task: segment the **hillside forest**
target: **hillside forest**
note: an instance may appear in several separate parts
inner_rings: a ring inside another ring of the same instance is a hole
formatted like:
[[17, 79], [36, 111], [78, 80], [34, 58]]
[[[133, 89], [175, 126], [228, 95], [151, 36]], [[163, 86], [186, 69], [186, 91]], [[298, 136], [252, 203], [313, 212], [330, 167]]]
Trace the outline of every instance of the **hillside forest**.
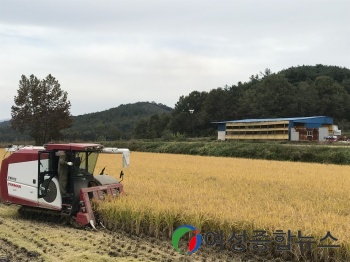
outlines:
[[[110, 141], [133, 138], [142, 139], [149, 139], [162, 138], [166, 140], [176, 137], [214, 137], [216, 133], [216, 125], [211, 122], [252, 118], [298, 117], [309, 116], [331, 116], [340, 129], [350, 130], [350, 69], [335, 66], [317, 65], [292, 67], [273, 74], [269, 69], [251, 76], [247, 82], [238, 82], [237, 84], [214, 88], [208, 92], [204, 91], [194, 91], [180, 97], [174, 108], [155, 102], [141, 102], [119, 106], [108, 110], [73, 117], [72, 127], [62, 131], [62, 140], [71, 141]], [[0, 123], [0, 142], [10, 142], [29, 140], [30, 138], [26, 133], [20, 134], [12, 130], [9, 121]], [[200, 90], [202, 87], [195, 87]]]

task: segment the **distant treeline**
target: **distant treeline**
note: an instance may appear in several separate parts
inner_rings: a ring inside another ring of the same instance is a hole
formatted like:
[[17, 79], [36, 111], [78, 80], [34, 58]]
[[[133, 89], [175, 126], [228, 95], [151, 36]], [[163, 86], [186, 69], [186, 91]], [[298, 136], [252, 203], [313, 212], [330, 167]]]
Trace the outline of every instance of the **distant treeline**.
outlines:
[[183, 154], [207, 156], [230, 157], [257, 159], [300, 162], [311, 162], [316, 163], [350, 165], [350, 153], [349, 146], [337, 147], [318, 145], [299, 145], [287, 143], [283, 144], [279, 143], [263, 142], [258, 143], [250, 142], [232, 142], [214, 141], [210, 142], [206, 141], [194, 142], [170, 142], [152, 141], [148, 142], [138, 141], [127, 141], [123, 142], [108, 142], [104, 145], [108, 146], [124, 148], [125, 147], [133, 151], [160, 153]]
[[[104, 141], [102, 144], [107, 147], [129, 148], [133, 152], [137, 151], [140, 152], [159, 153], [182, 154], [221, 157], [230, 157], [254, 159], [259, 159], [283, 161], [319, 163], [327, 164], [350, 165], [350, 154], [349, 145], [345, 144], [341, 146], [323, 145], [311, 143], [299, 144], [283, 142], [244, 142], [222, 141], [213, 141], [205, 140], [191, 141], [191, 139], [184, 141], [168, 142], [164, 141], [136, 140], [132, 139], [127, 141]], [[0, 143], [0, 149], [8, 146], [4, 143]]]
[[[239, 82], [235, 85], [215, 88], [208, 92], [194, 91], [187, 95], [181, 96], [173, 109], [165, 105], [153, 102], [141, 102], [123, 105], [100, 112], [87, 114], [73, 117], [72, 127], [64, 130], [62, 134], [62, 141], [103, 141], [126, 140], [131, 138], [144, 139], [153, 139], [160, 138], [167, 141], [172, 140], [178, 141], [187, 137], [216, 137], [216, 125], [210, 122], [251, 118], [297, 117], [308, 116], [329, 116], [334, 118], [334, 123], [339, 125], [341, 130], [350, 130], [350, 69], [333, 66], [317, 65], [315, 66], [297, 66], [274, 73], [267, 69], [250, 77], [249, 81], [243, 83]], [[15, 132], [11, 129], [9, 121], [0, 123], [0, 142], [6, 142], [27, 141], [31, 139], [28, 135]]]

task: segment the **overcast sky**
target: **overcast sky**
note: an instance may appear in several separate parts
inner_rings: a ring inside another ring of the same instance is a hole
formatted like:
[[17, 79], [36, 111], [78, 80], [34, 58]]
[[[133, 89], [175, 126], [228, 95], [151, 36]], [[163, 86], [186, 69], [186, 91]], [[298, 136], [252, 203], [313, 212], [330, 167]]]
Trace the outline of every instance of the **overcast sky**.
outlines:
[[250, 76], [268, 68], [275, 72], [294, 66], [323, 64], [350, 68], [350, 0], [212, 0], [93, 0], [0, 0], [0, 119], [10, 118], [21, 74], [28, 76], [32, 74], [43, 80], [50, 73], [60, 82], [62, 89], [68, 92], [72, 116], [105, 110], [119, 105], [141, 101], [153, 101], [173, 107], [181, 95], [187, 95], [193, 91], [209, 91], [216, 88], [248, 81]]

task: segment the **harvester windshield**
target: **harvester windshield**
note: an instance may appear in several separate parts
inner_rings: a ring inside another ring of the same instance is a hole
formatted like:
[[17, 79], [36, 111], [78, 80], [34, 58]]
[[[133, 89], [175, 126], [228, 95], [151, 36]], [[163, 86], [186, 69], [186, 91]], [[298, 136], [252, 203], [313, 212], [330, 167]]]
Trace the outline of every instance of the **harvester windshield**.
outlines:
[[94, 174], [94, 172], [96, 165], [99, 153], [100, 152], [78, 152], [77, 154], [76, 161], [76, 165], [79, 166], [80, 171], [84, 171], [90, 173], [90, 174]]

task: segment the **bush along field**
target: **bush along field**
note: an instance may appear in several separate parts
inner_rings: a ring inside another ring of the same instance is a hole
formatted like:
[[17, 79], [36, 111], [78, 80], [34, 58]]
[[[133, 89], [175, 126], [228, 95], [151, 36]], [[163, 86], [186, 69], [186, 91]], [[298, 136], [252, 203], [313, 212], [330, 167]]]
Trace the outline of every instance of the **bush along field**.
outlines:
[[[247, 252], [267, 258], [278, 257], [288, 260], [299, 259], [342, 261], [350, 261], [350, 196], [348, 192], [350, 185], [350, 166], [327, 164], [303, 163], [201, 156], [132, 152], [130, 168], [125, 170], [124, 187], [126, 194], [119, 199], [100, 203], [98, 207], [105, 224], [110, 230], [123, 229], [131, 234], [152, 236], [171, 239], [174, 230], [181, 225], [189, 224], [197, 228], [203, 237], [210, 231], [222, 237], [222, 243], [206, 247], [216, 250], [220, 249], [220, 245], [231, 252], [232, 244], [229, 240], [234, 231], [237, 235], [247, 234]], [[253, 244], [248, 241], [257, 232], [253, 231], [266, 231], [265, 238], [270, 240], [264, 252], [252, 251]], [[290, 249], [285, 251], [277, 251], [276, 247], [285, 243], [277, 243], [274, 237], [277, 232], [282, 232], [287, 236], [289, 230], [292, 236]], [[106, 172], [117, 177], [117, 173], [107, 167]], [[301, 244], [302, 241], [312, 241], [312, 243]], [[326, 248], [321, 245], [333, 245]]]
[[333, 146], [317, 144], [290, 144], [254, 142], [222, 142], [217, 141], [207, 142], [155, 142], [149, 141], [149, 142], [134, 140], [136, 141], [120, 142], [108, 142], [103, 144], [110, 146], [126, 147], [133, 151], [161, 153], [182, 154], [210, 156], [235, 157], [241, 158], [260, 159], [286, 161], [309, 162], [318, 163], [341, 164], [350, 164], [350, 147], [345, 145], [343, 146]]

